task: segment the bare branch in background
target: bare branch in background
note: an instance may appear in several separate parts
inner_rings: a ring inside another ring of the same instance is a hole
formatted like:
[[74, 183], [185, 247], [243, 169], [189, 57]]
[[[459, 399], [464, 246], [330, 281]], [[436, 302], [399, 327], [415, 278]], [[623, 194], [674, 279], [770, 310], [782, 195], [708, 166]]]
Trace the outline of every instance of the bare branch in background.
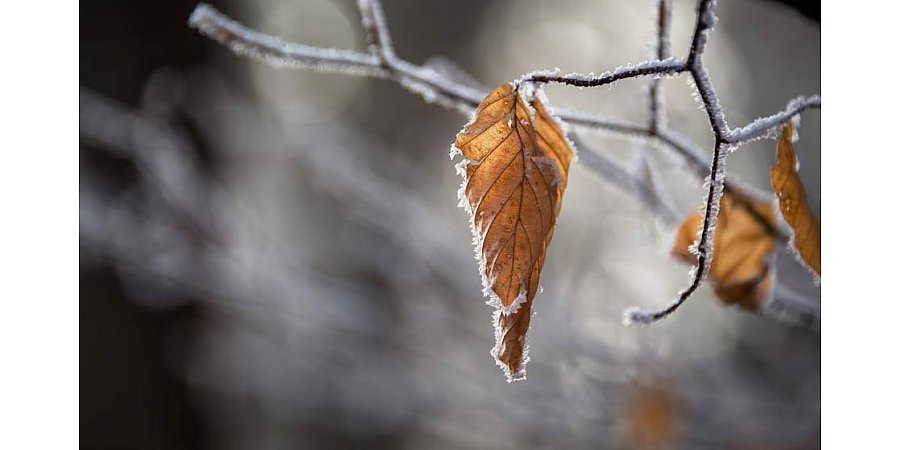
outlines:
[[390, 66], [396, 59], [389, 32], [388, 31], [383, 10], [379, 2], [375, 2], [368, 0], [358, 0], [358, 7], [362, 16], [362, 24], [365, 30], [370, 49], [370, 52], [380, 56], [384, 64]]
[[[654, 44], [655, 56], [657, 60], [663, 60], [670, 57], [670, 42], [671, 4], [671, 0], [658, 0], [657, 9], [657, 32]], [[659, 129], [665, 127], [666, 122], [663, 96], [661, 86], [663, 80], [658, 78], [651, 81], [649, 88], [648, 117], [649, 122], [648, 127], [651, 133], [658, 133]]]

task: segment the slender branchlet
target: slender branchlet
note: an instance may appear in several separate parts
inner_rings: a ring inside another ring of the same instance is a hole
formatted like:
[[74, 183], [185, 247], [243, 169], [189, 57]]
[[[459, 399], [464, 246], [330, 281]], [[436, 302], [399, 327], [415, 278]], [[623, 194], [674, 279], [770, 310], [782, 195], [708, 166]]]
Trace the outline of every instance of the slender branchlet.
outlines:
[[821, 104], [821, 99], [819, 95], [813, 95], [798, 97], [790, 101], [785, 110], [766, 117], [760, 118], [743, 127], [732, 129], [724, 141], [730, 144], [737, 144], [746, 142], [761, 138], [768, 132], [774, 128], [782, 124], [792, 117], [802, 112], [807, 109], [820, 108]]
[[[671, 209], [667, 211], [660, 207], [667, 205], [653, 180], [653, 175], [648, 145], [640, 147], [639, 160], [639, 172], [642, 176], [638, 179], [644, 181], [635, 187], [640, 193], [639, 197], [644, 204], [649, 204], [662, 219], [672, 226], [677, 223], [678, 217], [674, 214], [667, 214]], [[670, 43], [669, 39], [671, 15], [671, 0], [657, 0], [656, 34], [652, 43], [651, 59], [664, 60], [670, 58]], [[650, 135], [657, 135], [661, 129], [665, 127], [666, 117], [662, 91], [662, 77], [655, 77], [649, 82], [648, 89], [647, 107], [648, 123], [647, 128]]]
[[[670, 44], [671, 0], [657, 0], [657, 31], [653, 47], [654, 56], [658, 60], [663, 60], [670, 57]], [[665, 127], [666, 116], [662, 92], [662, 78], [656, 78], [650, 81], [648, 99], [648, 127], [651, 133], [658, 133], [661, 128]]]
[[[721, 196], [726, 189], [740, 202], [748, 202], [760, 197], [735, 179], [725, 183], [726, 156], [743, 143], [766, 136], [769, 132], [807, 109], [821, 107], [819, 95], [795, 98], [784, 110], [732, 130], [728, 126], [703, 58], [709, 34], [717, 21], [715, 0], [699, 0], [694, 30], [687, 58], [671, 57], [669, 35], [671, 11], [671, 0], [657, 0], [657, 30], [652, 60], [622, 66], [600, 74], [562, 74], [559, 70], [531, 72], [520, 78], [517, 83], [560, 83], [581, 87], [599, 87], [632, 78], [652, 76], [648, 106], [649, 119], [647, 126], [557, 109], [557, 117], [568, 124], [626, 135], [647, 138], [673, 151], [685, 159], [699, 177], [706, 179], [707, 190], [703, 204], [704, 215], [697, 245], [698, 261], [690, 285], [679, 294], [677, 299], [660, 311], [643, 312], [633, 308], [626, 312], [625, 322], [651, 323], [672, 313], [701, 286], [706, 277], [713, 254], [712, 243]], [[428, 67], [415, 65], [396, 56], [379, 0], [357, 0], [370, 52], [313, 47], [284, 41], [245, 27], [206, 4], [199, 4], [190, 17], [189, 24], [208, 37], [240, 54], [256, 58], [278, 66], [390, 79], [431, 102], [469, 114], [479, 103], [486, 92], [456, 82]], [[715, 139], [711, 163], [704, 151], [678, 133], [666, 127], [660, 79], [667, 76], [677, 76], [688, 72], [708, 117]], [[671, 223], [675, 216], [638, 177], [594, 151], [585, 159], [590, 168], [651, 206], [665, 222]], [[785, 241], [783, 232], [777, 236]]]
[[599, 118], [595, 116], [575, 111], [571, 111], [565, 108], [553, 108], [557, 117], [564, 118], [565, 122], [571, 125], [580, 126], [584, 128], [592, 128], [594, 123], [601, 123], [597, 128], [627, 137], [634, 137], [647, 138], [651, 137], [648, 129], [644, 126], [636, 123], [615, 119]]
[[362, 25], [366, 33], [367, 41], [369, 45], [370, 52], [379, 56], [384, 64], [389, 66], [396, 58], [384, 15], [383, 9], [378, 1], [364, 0], [358, 0], [358, 5], [362, 18]]
[[670, 32], [672, 11], [671, 10], [671, 0], [657, 0], [657, 31], [654, 51], [657, 59], [661, 60], [669, 57], [671, 53]]
[[376, 77], [386, 77], [390, 73], [381, 67], [379, 59], [375, 56], [350, 50], [317, 48], [289, 42], [252, 30], [229, 18], [209, 5], [200, 3], [189, 17], [189, 25], [211, 39], [241, 55], [253, 57], [277, 66], [299, 68]]
[[[710, 169], [709, 188], [706, 195], [705, 206], [702, 225], [699, 235], [699, 240], [696, 246], [696, 252], [698, 257], [697, 264], [692, 272], [692, 278], [689, 286], [681, 291], [676, 299], [660, 310], [648, 312], [633, 308], [626, 310], [624, 320], [626, 324], [635, 323], [648, 324], [666, 317], [679, 308], [702, 284], [708, 274], [713, 254], [713, 240], [720, 202], [724, 187], [723, 179], [724, 175], [724, 166], [727, 153], [722, 142], [717, 139]], [[716, 179], [715, 174], [720, 174], [720, 178]]]
[[555, 82], [580, 87], [598, 87], [610, 84], [621, 80], [638, 77], [652, 75], [656, 76], [675, 75], [688, 70], [684, 61], [678, 58], [670, 58], [662, 60], [652, 60], [630, 65], [625, 65], [608, 72], [597, 75], [591, 74], [579, 74], [575, 73], [563, 74], [558, 71], [535, 71], [521, 78], [519, 82], [529, 82], [546, 83]]
[[688, 66], [695, 67], [702, 65], [701, 57], [705, 50], [708, 34], [714, 26], [717, 20], [715, 13], [716, 4], [714, 0], [699, 0], [697, 8], [697, 18], [687, 61]]

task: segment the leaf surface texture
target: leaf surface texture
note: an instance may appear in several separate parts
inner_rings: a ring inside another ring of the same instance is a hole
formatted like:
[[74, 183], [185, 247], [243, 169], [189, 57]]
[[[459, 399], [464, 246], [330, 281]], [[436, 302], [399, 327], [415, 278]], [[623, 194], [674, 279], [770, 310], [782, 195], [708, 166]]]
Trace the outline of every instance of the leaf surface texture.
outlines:
[[561, 125], [538, 98], [526, 101], [513, 84], [507, 83], [498, 87], [483, 99], [472, 120], [456, 137], [455, 148], [466, 159], [457, 167], [463, 178], [459, 199], [470, 215], [473, 238], [485, 295], [497, 310], [494, 315], [496, 343], [492, 353], [510, 381], [524, 378], [528, 352], [525, 340], [533, 310], [533, 301], [539, 289], [540, 275], [555, 226], [574, 153]]
[[[751, 205], [734, 200], [727, 192], [721, 200], [717, 226], [715, 232], [713, 246], [713, 258], [710, 265], [709, 282], [717, 298], [726, 305], [736, 305], [746, 310], [757, 311], [764, 305], [771, 290], [774, 267], [773, 255], [775, 242], [774, 224], [775, 220], [774, 205], [764, 202], [756, 202]], [[673, 255], [686, 262], [694, 264], [698, 259], [691, 247], [697, 239], [697, 234], [703, 220], [702, 212], [698, 211], [687, 218], [678, 229], [673, 248]]]
[[821, 276], [821, 246], [820, 225], [809, 206], [804, 186], [798, 174], [798, 161], [792, 145], [793, 125], [789, 122], [783, 128], [776, 147], [776, 164], [770, 169], [770, 176], [773, 188], [778, 199], [780, 211], [785, 220], [790, 226], [793, 232], [791, 244], [804, 264], [818, 275]]

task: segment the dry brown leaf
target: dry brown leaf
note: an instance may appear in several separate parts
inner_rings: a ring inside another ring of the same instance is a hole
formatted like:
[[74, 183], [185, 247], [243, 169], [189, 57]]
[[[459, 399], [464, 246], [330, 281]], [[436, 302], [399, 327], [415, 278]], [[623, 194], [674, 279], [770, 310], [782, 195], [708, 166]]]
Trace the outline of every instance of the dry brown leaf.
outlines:
[[[735, 201], [727, 192], [721, 200], [718, 220], [713, 243], [713, 257], [710, 268], [709, 281], [716, 296], [726, 305], [734, 304], [746, 310], [757, 311], [764, 305], [771, 289], [772, 280], [771, 255], [773, 255], [775, 241], [774, 228], [775, 213], [773, 204], [761, 202], [754, 203], [751, 210], [747, 203]], [[689, 250], [697, 238], [697, 231], [701, 226], [703, 218], [702, 213], [698, 211], [687, 218], [677, 231], [673, 252], [676, 257], [693, 264], [697, 263], [697, 256]]]
[[619, 425], [623, 435], [623, 439], [629, 448], [644, 450], [656, 450], [670, 447], [678, 436], [681, 412], [678, 399], [667, 379], [659, 376], [652, 376], [648, 375], [639, 380], [626, 396], [625, 402], [619, 417]]
[[456, 136], [455, 149], [466, 159], [457, 167], [464, 179], [460, 192], [461, 205], [469, 212], [484, 293], [495, 308], [496, 344], [492, 353], [510, 381], [524, 378], [526, 364], [528, 360], [525, 339], [532, 313], [532, 301], [539, 289], [540, 273], [559, 211], [573, 152], [559, 122], [551, 116], [540, 100], [534, 99], [528, 104], [512, 83], [505, 83], [487, 95], [478, 108], [472, 121]]
[[798, 168], [798, 161], [792, 145], [793, 126], [789, 121], [783, 128], [777, 144], [776, 152], [777, 160], [775, 165], [770, 169], [770, 176], [773, 188], [778, 198], [781, 213], [793, 231], [791, 244], [804, 264], [818, 275], [821, 275], [820, 268], [820, 253], [821, 247], [819, 222], [813, 214], [808, 204], [804, 186], [797, 172]]

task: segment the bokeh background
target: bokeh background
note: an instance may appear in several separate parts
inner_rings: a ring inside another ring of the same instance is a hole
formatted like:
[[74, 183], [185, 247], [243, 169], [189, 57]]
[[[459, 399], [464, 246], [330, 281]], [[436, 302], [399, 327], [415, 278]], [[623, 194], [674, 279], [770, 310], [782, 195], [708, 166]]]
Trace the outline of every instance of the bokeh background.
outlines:
[[[276, 68], [230, 53], [185, 26], [195, 2], [106, 1], [81, 1], [80, 61], [81, 443], [84, 448], [178, 449], [407, 448], [621, 448], [800, 449], [820, 447], [820, 335], [816, 328], [721, 307], [706, 287], [671, 318], [650, 327], [623, 327], [620, 318], [625, 307], [662, 305], [688, 282], [687, 268], [669, 256], [673, 233], [633, 199], [582, 165], [574, 164], [528, 339], [532, 355], [527, 381], [508, 384], [488, 353], [493, 344], [490, 307], [484, 305], [465, 212], [455, 205], [459, 179], [446, 153], [467, 117], [426, 102], [388, 81]], [[384, 7], [399, 56], [449, 72], [464, 72], [488, 88], [537, 68], [596, 73], [649, 57], [654, 28], [654, 1], [442, 1], [384, 0]], [[820, 92], [820, 34], [817, 3], [724, 0], [706, 58], [730, 124], [737, 125], [780, 109], [792, 96]], [[213, 1], [214, 6], [254, 28], [305, 44], [365, 50], [356, 4], [349, 0]], [[581, 133], [586, 143], [631, 169], [647, 161], [670, 203], [685, 216], [699, 206], [703, 187], [667, 150], [600, 133]], [[547, 92], [552, 104], [637, 122], [646, 120], [646, 79], [594, 90], [550, 86]], [[669, 125], [709, 149], [713, 137], [685, 78], [664, 81]], [[819, 111], [805, 113], [797, 147], [811, 205], [819, 212]], [[728, 172], [766, 189], [775, 143], [765, 139], [748, 145], [730, 158]], [[694, 1], [674, 1], [673, 53], [684, 54], [692, 31]], [[818, 289], [788, 255], [780, 255], [778, 282], [818, 299]]]

